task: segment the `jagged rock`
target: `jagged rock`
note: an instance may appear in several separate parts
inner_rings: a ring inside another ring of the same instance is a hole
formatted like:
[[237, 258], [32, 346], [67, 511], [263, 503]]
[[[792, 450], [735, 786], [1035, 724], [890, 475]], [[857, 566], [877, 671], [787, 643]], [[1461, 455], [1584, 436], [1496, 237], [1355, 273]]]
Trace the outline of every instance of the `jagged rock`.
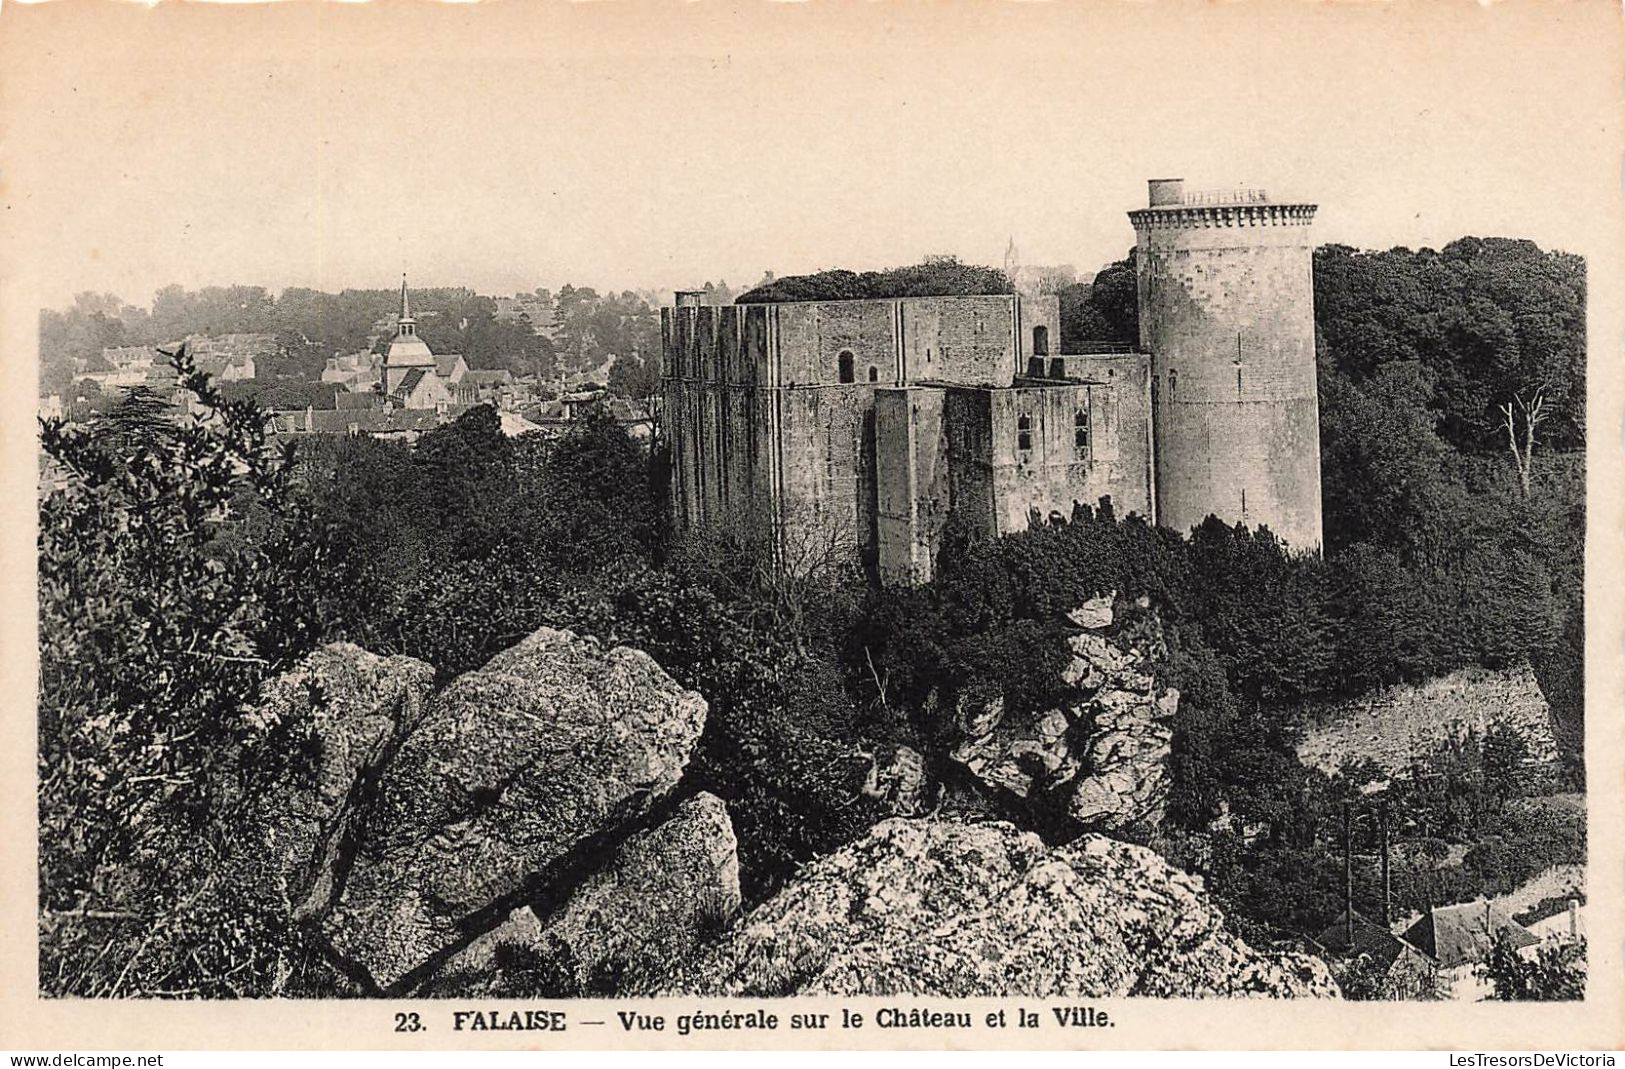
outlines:
[[1153, 828], [1160, 824], [1170, 787], [1167, 765], [1171, 751], [1172, 729], [1164, 722], [1178, 711], [1179, 691], [1170, 687], [1154, 699], [1147, 696], [1120, 697], [1103, 704], [1095, 719], [1095, 729], [1084, 746], [1089, 774], [1078, 779], [1067, 808], [1070, 817], [1086, 828], [1116, 832], [1133, 826]]
[[921, 815], [928, 810], [932, 802], [933, 786], [928, 775], [924, 758], [918, 751], [906, 746], [896, 746], [888, 758], [875, 760], [871, 765], [862, 789], [865, 795], [882, 803], [892, 815], [905, 816]]
[[1103, 629], [1111, 626], [1114, 618], [1113, 608], [1116, 591], [1108, 593], [1086, 601], [1083, 605], [1067, 614], [1068, 619], [1076, 626], [1089, 630]]
[[[734, 922], [741, 908], [737, 843], [724, 803], [704, 792], [683, 803], [669, 819], [652, 829], [629, 836], [607, 866], [578, 885], [565, 904], [543, 922], [530, 904], [514, 911], [503, 925], [475, 941], [448, 962], [444, 972], [459, 975], [456, 986], [458, 993], [512, 997], [612, 994], [638, 979], [663, 975], [670, 963], [690, 959], [699, 947]], [[527, 990], [527, 978], [503, 975], [503, 946], [519, 949], [513, 960], [541, 964], [552, 991]]]
[[[1000, 716], [988, 726], [987, 718], [958, 716], [953, 722], [961, 735], [949, 755], [982, 781], [1035, 804], [1056, 808], [1088, 830], [1120, 831], [1129, 827], [1154, 828], [1162, 818], [1169, 789], [1166, 766], [1171, 750], [1172, 729], [1165, 723], [1177, 711], [1179, 692], [1170, 689], [1159, 691], [1143, 653], [1123, 647], [1121, 638], [1081, 631], [1066, 638], [1072, 657], [1060, 677], [1075, 693], [1074, 699], [1027, 722]], [[1153, 615], [1130, 613], [1120, 622], [1133, 627], [1134, 637], [1149, 648], [1161, 647], [1160, 625]], [[1099, 606], [1090, 601], [1083, 616], [1090, 619]]]
[[1069, 636], [1066, 642], [1074, 655], [1062, 673], [1062, 680], [1066, 685], [1085, 691], [1098, 690], [1115, 676], [1132, 669], [1132, 662], [1126, 653], [1104, 636], [1085, 632]]
[[294, 917], [309, 916], [328, 905], [340, 842], [358, 807], [357, 788], [388, 754], [392, 742], [417, 722], [433, 686], [434, 670], [429, 664], [404, 656], [380, 657], [350, 643], [333, 643], [313, 651], [290, 670], [262, 685], [260, 700], [247, 717], [262, 730], [289, 724], [311, 741], [314, 758], [313, 775], [287, 777], [258, 803], [257, 839], [251, 852], [258, 870], [275, 885]]
[[1336, 997], [1337, 988], [1322, 962], [1304, 955], [1257, 952], [1224, 929], [1222, 915], [1204, 893], [1200, 879], [1172, 868], [1148, 849], [1092, 835], [1051, 850], [1035, 835], [1001, 823], [974, 825], [895, 819], [878, 824], [866, 838], [805, 867], [792, 883], [752, 912], [670, 983], [649, 986], [667, 993], [765, 997], [811, 994], [850, 996], [1026, 997], [1203, 996]]
[[609, 649], [565, 631], [542, 629], [437, 694], [380, 775], [356, 857], [340, 898], [322, 925], [336, 951], [387, 989], [464, 938], [464, 927], [539, 881], [585, 864], [606, 838], [638, 817], [676, 784], [702, 729], [707, 707], [700, 696], [679, 687], [646, 653], [622, 647]]

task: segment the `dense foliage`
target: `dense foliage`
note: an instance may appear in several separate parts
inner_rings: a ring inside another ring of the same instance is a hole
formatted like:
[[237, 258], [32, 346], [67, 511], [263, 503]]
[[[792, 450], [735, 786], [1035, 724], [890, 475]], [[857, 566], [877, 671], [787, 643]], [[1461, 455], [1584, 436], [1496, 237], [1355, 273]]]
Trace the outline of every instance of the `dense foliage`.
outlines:
[[809, 275], [776, 278], [752, 289], [736, 298], [736, 303], [764, 303], [979, 294], [1005, 294], [1013, 292], [1012, 282], [1002, 271], [993, 268], [966, 264], [953, 257], [933, 257], [919, 264], [880, 271], [854, 272], [842, 269], [832, 269]]
[[1089, 283], [1075, 283], [1056, 290], [1060, 306], [1062, 353], [1087, 353], [1096, 342], [1139, 347], [1138, 308], [1135, 251], [1131, 249], [1127, 257], [1102, 268]]
[[301, 749], [241, 715], [245, 696], [315, 641], [318, 624], [302, 610], [296, 578], [319, 551], [320, 538], [286, 488], [287, 458], [267, 446], [257, 408], [221, 399], [201, 375], [188, 380], [215, 418], [176, 426], [151, 398], [138, 393], [84, 430], [45, 425], [44, 452], [68, 474], [67, 485], [42, 503], [40, 533], [40, 642], [39, 742], [41, 983], [51, 993], [99, 996], [144, 993], [223, 995], [257, 990], [290, 933], [283, 917], [249, 889], [223, 886], [243, 807], [253, 805], [255, 783], [300, 773]]
[[1575, 1001], [1585, 998], [1585, 970], [1586, 948], [1584, 941], [1536, 948], [1533, 958], [1523, 958], [1506, 942], [1498, 942], [1482, 972], [1493, 988], [1492, 999], [1499, 1001]]

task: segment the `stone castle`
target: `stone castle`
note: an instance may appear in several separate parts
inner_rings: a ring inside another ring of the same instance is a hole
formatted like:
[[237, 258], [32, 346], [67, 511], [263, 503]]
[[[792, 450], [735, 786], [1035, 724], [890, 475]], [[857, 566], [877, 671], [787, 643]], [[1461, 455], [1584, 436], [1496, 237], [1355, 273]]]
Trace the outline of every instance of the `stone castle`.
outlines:
[[1118, 516], [1135, 513], [1184, 533], [1208, 517], [1269, 528], [1295, 552], [1318, 552], [1322, 540], [1312, 278], [1311, 204], [1274, 202], [1261, 190], [1187, 192], [1181, 179], [1151, 180], [1148, 206], [1128, 213], [1137, 234], [1139, 348], [1091, 345], [1082, 353], [1061, 353], [1058, 298], [1005, 294], [701, 306], [698, 293], [681, 293], [663, 315], [663, 425], [672, 453], [672, 500], [679, 531], [734, 525], [761, 531], [782, 567], [805, 568], [833, 554], [856, 554], [893, 585], [928, 581], [950, 517], [979, 537], [1006, 534], [1109, 497]]

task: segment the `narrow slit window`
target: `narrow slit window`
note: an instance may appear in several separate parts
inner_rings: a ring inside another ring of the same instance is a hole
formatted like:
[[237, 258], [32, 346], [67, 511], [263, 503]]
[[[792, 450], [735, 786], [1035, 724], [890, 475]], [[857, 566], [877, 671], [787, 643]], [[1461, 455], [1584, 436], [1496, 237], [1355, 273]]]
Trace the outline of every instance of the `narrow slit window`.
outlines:
[[878, 370], [876, 366], [870, 365], [868, 369], [868, 380], [870, 383], [874, 383], [878, 381]]
[[1090, 444], [1090, 415], [1087, 407], [1080, 407], [1075, 414], [1074, 427], [1074, 441], [1076, 454], [1079, 459], [1086, 458], [1089, 452]]
[[1026, 415], [1018, 416], [1017, 427], [1017, 446], [1019, 452], [1030, 452], [1032, 447], [1031, 418]]

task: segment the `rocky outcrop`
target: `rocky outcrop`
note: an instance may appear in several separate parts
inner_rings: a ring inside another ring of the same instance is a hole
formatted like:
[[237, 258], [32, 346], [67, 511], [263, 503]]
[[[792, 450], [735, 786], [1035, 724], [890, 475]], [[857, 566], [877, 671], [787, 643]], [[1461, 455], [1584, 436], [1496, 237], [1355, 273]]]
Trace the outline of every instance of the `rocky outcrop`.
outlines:
[[608, 650], [568, 632], [542, 629], [438, 694], [382, 772], [353, 868], [324, 927], [335, 949], [364, 968], [379, 986], [392, 985], [425, 959], [458, 940], [469, 917], [524, 889], [529, 879], [586, 842], [641, 815], [676, 784], [703, 726], [706, 705], [698, 695], [680, 688], [645, 653], [622, 647]]
[[312, 652], [290, 671], [264, 684], [258, 705], [248, 715], [259, 731], [269, 732], [281, 727], [292, 727], [312, 754], [314, 767], [309, 776], [288, 776], [259, 801], [258, 839], [250, 855], [296, 919], [325, 909], [333, 893], [332, 876], [344, 843], [353, 835], [361, 787], [375, 774], [401, 736], [418, 722], [433, 686], [435, 672], [428, 664], [405, 656], [380, 657], [350, 643], [334, 643]]
[[1002, 823], [971, 825], [893, 818], [875, 827], [867, 837], [806, 867], [792, 884], [753, 911], [724, 938], [703, 953], [665, 993], [767, 997], [795, 995], [1098, 997], [1141, 995], [1172, 997], [1228, 996], [1335, 997], [1337, 990], [1322, 962], [1302, 955], [1258, 953], [1227, 931], [1197, 878], [1173, 869], [1151, 850], [1090, 834], [1059, 848], [1047, 848], [1037, 836]]
[[925, 814], [934, 804], [938, 788], [930, 778], [923, 755], [910, 747], [899, 745], [891, 748], [890, 753], [877, 755], [873, 758], [862, 788], [864, 795], [880, 803], [887, 814], [900, 816], [916, 816]]
[[[312, 757], [310, 769], [276, 784], [262, 803], [233, 878], [277, 891], [292, 916], [359, 992], [402, 993], [431, 979], [447, 959], [495, 928], [524, 929], [526, 910], [558, 955], [587, 965], [629, 955], [627, 938], [658, 954], [687, 952], [684, 933], [715, 925], [686, 916], [699, 910], [726, 918], [739, 907], [738, 874], [733, 831], [719, 801], [707, 795], [675, 808], [665, 799], [677, 785], [703, 728], [707, 708], [699, 695], [681, 688], [645, 653], [626, 648], [609, 649], [568, 632], [542, 629], [435, 694], [431, 667], [408, 658], [381, 658], [346, 643], [326, 646], [265, 687], [248, 719], [263, 732], [281, 732]], [[618, 915], [607, 903], [632, 885]]]
[[1148, 662], [1161, 653], [1161, 627], [1145, 606], [1135, 606], [1128, 620], [1120, 620], [1109, 595], [1092, 600], [1068, 615], [1072, 623], [1085, 629], [1067, 637], [1071, 657], [1061, 676], [1070, 696], [1056, 707], [1022, 722], [1006, 716], [1002, 701], [960, 696], [952, 721], [959, 738], [950, 756], [985, 783], [1009, 792], [1038, 809], [1062, 815], [1084, 828], [1105, 831], [1155, 828], [1161, 821], [1169, 789], [1167, 763], [1173, 734], [1169, 722], [1178, 709], [1179, 691], [1157, 686]]
[[1406, 774], [1415, 759], [1427, 757], [1452, 737], [1472, 731], [1482, 734], [1498, 723], [1508, 725], [1524, 739], [1530, 765], [1549, 766], [1559, 761], [1550, 710], [1531, 668], [1524, 666], [1502, 670], [1466, 668], [1418, 685], [1403, 684], [1380, 689], [1351, 700], [1307, 706], [1299, 713], [1304, 729], [1297, 751], [1301, 762], [1332, 773], [1347, 761], [1369, 759], [1390, 774]]
[[[630, 836], [607, 865], [583, 881], [558, 910], [541, 909], [545, 922], [530, 904], [515, 910], [501, 927], [477, 940], [446, 965], [446, 971], [470, 974], [456, 985], [459, 993], [512, 997], [551, 997], [611, 994], [641, 979], [664, 976], [673, 963], [690, 959], [701, 945], [735, 921], [741, 906], [736, 839], [725, 806], [716, 796], [703, 793], [685, 802], [660, 826]], [[537, 990], [535, 976], [517, 975], [507, 963], [546, 962], [545, 990]]]

